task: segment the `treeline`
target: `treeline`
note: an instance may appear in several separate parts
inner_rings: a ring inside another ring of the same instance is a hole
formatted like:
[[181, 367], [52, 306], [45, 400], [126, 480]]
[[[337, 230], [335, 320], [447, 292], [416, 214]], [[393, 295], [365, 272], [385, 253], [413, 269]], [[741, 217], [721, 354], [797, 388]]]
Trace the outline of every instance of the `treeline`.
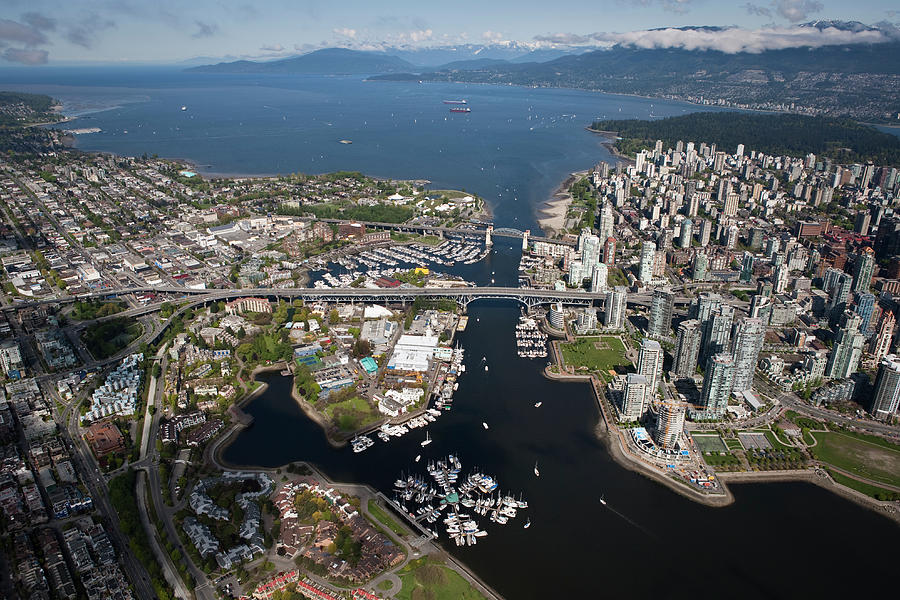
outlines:
[[44, 95], [5, 91], [0, 91], [0, 128], [16, 128], [28, 122], [47, 121], [58, 121], [59, 115], [51, 110], [55, 102], [51, 97]]
[[278, 208], [277, 213], [284, 215], [300, 216], [311, 214], [320, 219], [339, 219], [363, 221], [386, 223], [404, 223], [414, 215], [413, 209], [401, 206], [386, 205], [364, 206], [352, 206], [342, 207], [331, 204], [320, 204], [293, 208], [283, 205]]
[[154, 555], [146, 531], [141, 522], [136, 500], [136, 474], [133, 470], [129, 469], [124, 473], [111, 479], [108, 484], [109, 498], [117, 515], [120, 529], [128, 543], [131, 552], [147, 570], [151, 577], [153, 587], [159, 599], [164, 600], [173, 598], [172, 590], [166, 581], [161, 568]]
[[12, 105], [22, 104], [36, 112], [46, 112], [51, 110], [54, 103], [53, 99], [47, 95], [18, 92], [4, 91], [0, 91], [0, 107]]
[[871, 161], [879, 165], [900, 165], [900, 138], [852, 120], [785, 114], [776, 115], [733, 112], [699, 112], [686, 115], [657, 120], [614, 120], [596, 121], [591, 125], [594, 130], [615, 132], [622, 138], [616, 142], [616, 148], [623, 153], [632, 153], [643, 148], [652, 148], [657, 140], [663, 140], [665, 147], [673, 147], [677, 141], [715, 143], [719, 149], [733, 154], [738, 144], [744, 144], [747, 153], [754, 150], [767, 154], [802, 157], [811, 152], [820, 157], [828, 157], [840, 162], [862, 162]]

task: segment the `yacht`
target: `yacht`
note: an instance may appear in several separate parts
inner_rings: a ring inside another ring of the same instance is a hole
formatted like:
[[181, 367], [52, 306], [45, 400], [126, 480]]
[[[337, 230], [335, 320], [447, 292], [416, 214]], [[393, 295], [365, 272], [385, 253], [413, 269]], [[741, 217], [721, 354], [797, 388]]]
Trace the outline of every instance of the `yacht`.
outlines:
[[[535, 476], [540, 476], [540, 474], [537, 463], [536, 461], [534, 468], [534, 472]], [[605, 505], [605, 502], [604, 503]]]
[[606, 505], [607, 505], [607, 503], [604, 497], [602, 495], [600, 499], [601, 504]]
[[542, 405], [542, 401], [539, 401], [534, 404], [535, 409], [536, 408], [538, 408]]
[[488, 424], [485, 422], [482, 423], [482, 424], [485, 430], [488, 430], [489, 428]]
[[417, 455], [415, 458], [415, 462], [418, 463], [420, 461], [421, 457], [421, 455]]
[[426, 432], [426, 439], [421, 442], [421, 446], [425, 446], [429, 445], [433, 441], [430, 437], [430, 433]]
[[529, 528], [531, 525], [530, 517], [526, 522], [523, 527], [525, 529]]

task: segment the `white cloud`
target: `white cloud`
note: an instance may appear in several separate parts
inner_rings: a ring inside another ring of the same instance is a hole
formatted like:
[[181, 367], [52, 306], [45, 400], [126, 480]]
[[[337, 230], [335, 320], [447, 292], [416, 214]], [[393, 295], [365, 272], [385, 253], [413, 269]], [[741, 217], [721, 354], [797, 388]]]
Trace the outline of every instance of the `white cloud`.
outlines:
[[593, 39], [591, 36], [582, 35], [570, 33], [556, 33], [552, 34], [535, 36], [536, 41], [550, 44], [567, 45], [587, 45], [592, 43]]
[[481, 37], [484, 41], [491, 42], [498, 42], [502, 41], [504, 37], [502, 33], [497, 32], [489, 30], [483, 32]]
[[264, 45], [260, 47], [260, 51], [265, 52], [270, 52], [279, 53], [284, 51], [286, 49], [280, 44], [274, 44], [270, 45]]
[[823, 10], [823, 4], [817, 0], [773, 0], [772, 4], [779, 15], [792, 22], [799, 22], [807, 20], [810, 15], [817, 13]]
[[338, 36], [353, 39], [357, 37], [357, 32], [355, 29], [347, 28], [337, 28], [333, 29], [333, 33]]
[[408, 42], [415, 43], [419, 43], [433, 39], [433, 31], [430, 29], [425, 29], [423, 30], [416, 30], [402, 33], [398, 36], [402, 39], [406, 39]]
[[793, 27], [772, 27], [750, 30], [735, 28], [716, 30], [670, 28], [620, 33], [596, 33], [589, 36], [595, 41], [609, 45], [617, 44], [645, 49], [662, 48], [679, 48], [687, 50], [713, 50], [729, 53], [745, 52], [758, 53], [768, 50], [802, 47], [818, 47], [822, 46], [861, 43], [879, 43], [888, 41], [890, 37], [881, 30], [847, 31], [830, 28]]

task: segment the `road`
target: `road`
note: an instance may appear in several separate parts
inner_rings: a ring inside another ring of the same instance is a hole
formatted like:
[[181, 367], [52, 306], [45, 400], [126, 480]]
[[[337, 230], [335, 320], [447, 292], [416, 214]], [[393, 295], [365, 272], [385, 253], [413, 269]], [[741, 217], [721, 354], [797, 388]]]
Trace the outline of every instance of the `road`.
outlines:
[[[128, 542], [122, 534], [117, 514], [110, 503], [105, 479], [86, 443], [81, 436], [79, 426], [80, 414], [78, 407], [84, 399], [87, 391], [85, 388], [69, 405], [61, 414], [54, 406], [54, 416], [61, 427], [61, 435], [72, 450], [72, 457], [93, 501], [95, 507], [106, 520], [108, 535], [115, 545], [124, 565], [125, 570], [133, 584], [138, 597], [145, 600], [153, 600], [156, 595], [146, 571], [130, 550]], [[45, 382], [42, 389], [48, 399], [57, 399], [56, 390]]]
[[[138, 479], [138, 494], [139, 502], [143, 502], [146, 497], [145, 486], [149, 485], [150, 496], [154, 511], [164, 528], [166, 537], [180, 551], [194, 582], [194, 595], [201, 600], [216, 600], [214, 586], [210, 583], [205, 573], [194, 564], [189, 553], [183, 545], [173, 522], [174, 510], [166, 506], [161, 491], [168, 482], [161, 482], [159, 478], [159, 455], [155, 441], [158, 437], [159, 422], [163, 411], [160, 405], [151, 412], [151, 406], [156, 406], [156, 399], [163, 397], [165, 386], [165, 376], [168, 364], [165, 344], [158, 352], [154, 359], [160, 362], [161, 374], [159, 378], [151, 377], [149, 385], [147, 408], [140, 444], [140, 462], [134, 466], [141, 468], [143, 476]], [[179, 598], [187, 598], [191, 597], [171, 559], [162, 549], [158, 549], [160, 562], [166, 572], [166, 577], [173, 585]], [[155, 527], [148, 527], [148, 535], [154, 536], [157, 532]], [[142, 507], [142, 512], [147, 513], [147, 507]]]

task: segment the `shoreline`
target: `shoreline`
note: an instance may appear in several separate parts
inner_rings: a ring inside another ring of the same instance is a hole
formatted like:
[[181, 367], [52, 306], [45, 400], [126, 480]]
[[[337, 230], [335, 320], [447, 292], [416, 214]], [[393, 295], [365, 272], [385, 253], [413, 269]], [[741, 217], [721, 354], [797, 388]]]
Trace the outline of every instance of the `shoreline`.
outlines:
[[587, 175], [591, 170], [583, 170], [571, 173], [559, 184], [551, 194], [549, 199], [545, 201], [535, 209], [536, 221], [546, 237], [562, 237], [565, 231], [565, 224], [568, 219], [567, 215], [572, 202], [572, 197], [568, 190], [578, 179]]
[[635, 164], [634, 159], [620, 152], [615, 146], [615, 138], [618, 137], [618, 132], [614, 131], [607, 131], [594, 129], [589, 126], [584, 129], [591, 133], [599, 135], [607, 140], [601, 143], [612, 155], [622, 162], [624, 162], [627, 166], [631, 166]]
[[[720, 483], [722, 494], [705, 494], [669, 477], [630, 455], [623, 447], [624, 441], [613, 439], [600, 393], [600, 384], [594, 375], [571, 375], [551, 374], [546, 367], [541, 371], [548, 380], [564, 383], [587, 383], [591, 385], [601, 416], [594, 430], [596, 436], [604, 444], [613, 460], [623, 468], [643, 475], [665, 486], [684, 497], [703, 505], [719, 508], [733, 504], [736, 500], [728, 484], [739, 484], [797, 482], [811, 483], [887, 518], [900, 526], [900, 511], [895, 502], [880, 501], [836, 482], [820, 467], [783, 471], [759, 471], [715, 472], [716, 478]], [[621, 433], [617, 426], [614, 431]]]

